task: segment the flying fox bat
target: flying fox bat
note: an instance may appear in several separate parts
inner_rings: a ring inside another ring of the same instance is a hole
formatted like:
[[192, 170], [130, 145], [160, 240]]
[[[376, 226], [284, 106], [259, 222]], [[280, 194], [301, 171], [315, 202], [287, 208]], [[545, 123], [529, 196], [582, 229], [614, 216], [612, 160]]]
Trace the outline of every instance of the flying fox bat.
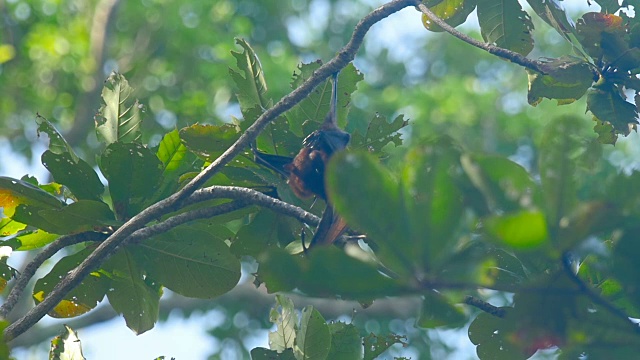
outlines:
[[346, 148], [350, 140], [350, 134], [338, 128], [337, 123], [337, 72], [333, 77], [333, 81], [330, 110], [321, 126], [303, 140], [302, 147], [298, 154], [293, 158], [263, 153], [252, 147], [256, 163], [262, 164], [286, 177], [291, 188], [296, 195], [301, 198], [308, 198], [312, 196], [316, 196], [323, 199], [327, 204], [313, 238], [308, 248], [321, 244], [331, 244], [346, 230], [346, 222], [336, 214], [327, 197], [325, 185], [325, 167], [332, 155]]

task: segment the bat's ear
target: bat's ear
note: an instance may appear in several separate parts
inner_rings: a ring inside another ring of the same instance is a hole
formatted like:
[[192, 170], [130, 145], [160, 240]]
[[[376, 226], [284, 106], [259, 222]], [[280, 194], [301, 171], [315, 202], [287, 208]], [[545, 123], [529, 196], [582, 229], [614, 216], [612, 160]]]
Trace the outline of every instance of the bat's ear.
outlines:
[[255, 147], [251, 146], [252, 151], [254, 155], [254, 161], [258, 164], [262, 165], [278, 173], [287, 178], [290, 176], [290, 167], [289, 165], [293, 162], [293, 158], [282, 156], [269, 154], [259, 151]]

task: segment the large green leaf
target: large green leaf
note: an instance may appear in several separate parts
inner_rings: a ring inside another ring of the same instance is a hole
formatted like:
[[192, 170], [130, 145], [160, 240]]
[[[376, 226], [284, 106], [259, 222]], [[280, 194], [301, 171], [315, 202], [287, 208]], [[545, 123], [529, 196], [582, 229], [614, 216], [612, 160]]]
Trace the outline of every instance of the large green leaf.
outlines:
[[593, 77], [590, 64], [581, 59], [569, 56], [565, 56], [555, 59], [548, 59], [544, 60], [544, 68], [547, 72], [545, 75], [533, 72], [528, 72], [529, 88], [527, 99], [529, 103], [534, 106], [538, 105], [542, 100], [542, 98], [556, 99], [559, 104], [567, 104], [575, 101], [583, 96], [593, 82]]
[[531, 210], [529, 211], [522, 211], [493, 216], [484, 220], [484, 227], [494, 240], [495, 239], [501, 243], [517, 250], [527, 250], [536, 249], [548, 242], [548, 235], [545, 215], [539, 211]]
[[73, 156], [68, 152], [57, 154], [47, 149], [43, 154], [41, 158], [43, 164], [49, 171], [56, 182], [67, 186], [76, 199], [99, 200], [104, 192], [104, 186], [96, 173], [88, 163], [81, 159], [73, 160]]
[[[365, 153], [342, 152], [334, 155], [328, 166], [326, 177], [329, 198], [337, 211], [346, 220], [350, 227], [364, 232], [375, 241], [378, 248], [379, 256], [384, 259], [385, 264], [397, 272], [407, 272], [412, 265], [410, 260], [417, 254], [411, 246], [409, 215], [406, 211], [401, 187], [397, 180], [390, 172], [383, 168], [373, 156]], [[372, 202], [371, 196], [375, 196]]]
[[[329, 79], [314, 89], [312, 93], [286, 113], [292, 132], [298, 136], [303, 136], [318, 128], [316, 127], [324, 120], [330, 109], [331, 92], [332, 86]], [[363, 75], [351, 63], [340, 72], [338, 79], [338, 107], [337, 111], [338, 119], [338, 124], [342, 129], [346, 125], [351, 95], [356, 89], [357, 83], [363, 79]], [[301, 64], [298, 71], [294, 75], [291, 85], [294, 89], [298, 87], [305, 81], [321, 66], [320, 61], [308, 64]]]
[[41, 209], [59, 209], [65, 205], [62, 201], [43, 190], [26, 181], [0, 176], [0, 204], [3, 208], [3, 211], [6, 216], [12, 217], [15, 208], [20, 204], [26, 204]]
[[297, 332], [294, 351], [297, 360], [316, 360], [327, 359], [331, 346], [331, 334], [328, 326], [325, 320], [319, 312], [312, 306], [308, 306], [303, 309], [299, 328]]
[[36, 123], [38, 124], [37, 133], [39, 137], [41, 132], [46, 133], [49, 137], [49, 150], [55, 154], [69, 154], [71, 158], [76, 163], [79, 159], [71, 147], [64, 138], [57, 130], [47, 119], [43, 117], [38, 114], [36, 118]]
[[[236, 65], [240, 72], [235, 70], [230, 68], [229, 71], [232, 79], [235, 83], [238, 90], [236, 94], [242, 111], [245, 116], [245, 120], [249, 120], [244, 112], [257, 106], [262, 109], [270, 108], [270, 102], [265, 98], [267, 90], [267, 86], [261, 64], [255, 52], [248, 43], [243, 39], [236, 38], [236, 44], [240, 45], [243, 49], [242, 53], [232, 51], [231, 54], [236, 60]], [[243, 72], [244, 76], [240, 73]]]
[[[463, 208], [463, 194], [458, 185], [460, 181], [455, 174], [461, 174], [460, 152], [449, 138], [443, 137], [413, 148], [406, 156], [402, 179], [402, 187], [404, 191], [404, 214], [407, 218], [410, 234], [410, 242], [406, 243], [397, 240], [397, 246], [410, 258], [423, 269], [427, 271], [444, 264], [449, 250], [455, 247], [457, 243], [453, 237], [462, 216]], [[376, 220], [383, 222], [384, 216]]]
[[226, 244], [205, 231], [183, 226], [145, 240], [139, 244], [131, 247], [131, 251], [143, 265], [147, 274], [164, 286], [184, 296], [200, 298], [213, 298], [228, 292], [238, 283], [240, 276], [240, 262], [230, 251]]
[[612, 84], [606, 82], [593, 88], [587, 95], [587, 109], [592, 112], [595, 118], [600, 121], [605, 121], [611, 124], [616, 132], [624, 135], [628, 135], [632, 129], [636, 129], [638, 122], [638, 110], [636, 106], [626, 101], [620, 94], [619, 88]]
[[538, 187], [525, 169], [518, 164], [506, 158], [498, 156], [477, 154], [463, 155], [461, 163], [467, 175], [473, 184], [482, 194], [491, 211], [512, 211], [522, 208], [528, 208], [539, 204], [539, 192]]
[[376, 113], [368, 125], [366, 131], [362, 134], [357, 130], [353, 133], [350, 144], [350, 147], [354, 149], [362, 149], [371, 152], [378, 153], [382, 151], [382, 148], [391, 142], [396, 146], [400, 146], [402, 143], [402, 139], [399, 130], [406, 126], [408, 122], [403, 115], [398, 115], [393, 121], [388, 122], [387, 118], [377, 113]]
[[485, 41], [503, 48], [511, 50], [526, 56], [533, 48], [533, 41], [531, 33], [534, 27], [530, 17], [522, 8], [517, 0], [478, 0], [478, 18], [480, 25], [482, 35]]
[[418, 318], [415, 325], [424, 328], [449, 327], [451, 328], [463, 326], [467, 319], [462, 308], [453, 305], [442, 295], [434, 291], [430, 291], [425, 293], [419, 318]]
[[554, 120], [547, 127], [539, 147], [540, 151], [538, 164], [539, 164], [542, 188], [545, 200], [546, 219], [550, 232], [550, 236], [554, 237], [559, 226], [561, 218], [572, 212], [577, 200], [576, 159], [582, 151], [582, 139], [578, 133], [581, 126], [582, 119], [571, 116], [565, 116]]
[[[49, 244], [55, 240], [59, 237], [59, 235], [47, 233], [46, 231], [39, 229], [33, 231], [29, 231], [22, 233], [15, 238], [16, 244], [15, 250], [24, 251], [31, 250], [43, 247]], [[9, 240], [11, 241], [15, 239]]]
[[335, 322], [330, 322], [328, 325], [331, 332], [331, 349], [326, 359], [339, 360], [346, 360], [363, 359], [363, 343], [357, 327], [352, 324], [348, 324], [340, 321]]
[[138, 257], [133, 254], [125, 247], [113, 255], [104, 263], [103, 269], [111, 279], [110, 287], [107, 296], [113, 309], [124, 317], [128, 327], [137, 334], [141, 334], [153, 328], [159, 314], [159, 300], [162, 295], [162, 289], [160, 284], [156, 283], [154, 279], [146, 275]]
[[180, 186], [180, 177], [190, 171], [197, 171], [203, 162], [197, 159], [195, 155], [187, 150], [187, 148], [181, 141], [178, 129], [176, 129], [164, 135], [158, 146], [156, 155], [163, 165], [163, 169], [161, 177], [162, 181], [156, 193], [153, 197], [154, 200], [160, 200], [172, 194]]
[[378, 356], [384, 352], [392, 346], [396, 344], [401, 344], [404, 346], [408, 346], [407, 337], [402, 335], [389, 334], [387, 335], [378, 335], [371, 333], [363, 338], [364, 350], [364, 360], [373, 360], [378, 358]]
[[195, 124], [180, 130], [180, 137], [183, 143], [191, 152], [208, 161], [213, 161], [234, 143], [240, 135], [237, 127], [229, 124], [221, 125]]
[[279, 352], [294, 348], [298, 326], [298, 317], [293, 304], [292, 300], [282, 295], [276, 295], [276, 303], [273, 309], [271, 309], [269, 316], [269, 320], [276, 325], [276, 331], [269, 332], [269, 343], [271, 350], [275, 350]]
[[[433, 13], [452, 27], [455, 27], [465, 22], [467, 18], [476, 7], [477, 0], [443, 0], [439, 1], [428, 1], [426, 4]], [[424, 14], [422, 14], [422, 22], [424, 27], [428, 30], [436, 32], [440, 32], [444, 30]]]
[[567, 15], [559, 0], [527, 0], [527, 1], [534, 11], [546, 22], [550, 25], [561, 35], [570, 42], [572, 42], [571, 38], [569, 34], [575, 35], [576, 31], [574, 22]]
[[109, 189], [115, 211], [120, 219], [132, 217], [144, 208], [145, 201], [155, 192], [159, 185], [161, 175], [163, 171], [163, 164], [151, 150], [141, 144], [116, 142], [107, 146], [100, 159], [100, 168], [109, 182]]
[[264, 209], [255, 215], [250, 224], [243, 226], [236, 234], [231, 246], [231, 251], [237, 256], [249, 255], [255, 257], [270, 247], [280, 245], [285, 246], [295, 240], [295, 232], [300, 230], [301, 226], [300, 223], [287, 216]]
[[65, 233], [77, 233], [85, 231], [98, 231], [107, 226], [119, 225], [114, 218], [114, 214], [108, 206], [102, 202], [89, 200], [80, 200], [60, 209], [44, 209], [39, 211], [39, 215], [51, 223], [55, 223], [59, 227], [65, 229]]
[[127, 81], [123, 75], [114, 72], [106, 79], [102, 94], [103, 104], [95, 117], [97, 134], [99, 139], [107, 145], [117, 142], [122, 142], [127, 143], [139, 141], [141, 135], [140, 128], [142, 120], [143, 107], [138, 101], [131, 98], [134, 90], [129, 85]]
[[623, 39], [625, 35], [625, 25], [621, 17], [611, 14], [607, 14], [592, 12], [587, 12], [576, 23], [577, 36], [583, 47], [592, 58], [597, 59], [603, 58], [606, 62], [611, 62], [620, 56], [624, 50], [628, 49], [628, 45]]
[[[67, 318], [81, 315], [96, 307], [99, 302], [103, 299], [110, 285], [110, 281], [102, 272], [91, 272], [81, 283], [68, 293], [64, 297], [49, 313], [50, 316], [57, 318]], [[48, 274], [36, 281], [33, 292], [33, 297], [37, 304], [41, 302], [66, 275], [75, 268], [91, 254], [95, 247], [88, 247], [78, 252], [58, 260]]]

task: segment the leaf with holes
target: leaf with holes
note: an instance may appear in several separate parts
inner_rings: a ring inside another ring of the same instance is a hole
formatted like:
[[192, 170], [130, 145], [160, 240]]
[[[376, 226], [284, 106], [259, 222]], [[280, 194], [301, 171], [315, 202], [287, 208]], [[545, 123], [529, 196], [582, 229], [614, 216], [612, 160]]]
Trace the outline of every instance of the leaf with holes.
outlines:
[[130, 87], [127, 81], [123, 75], [114, 72], [106, 79], [102, 94], [103, 103], [95, 117], [98, 139], [107, 145], [116, 142], [122, 142], [127, 143], [139, 141], [141, 135], [140, 128], [142, 120], [143, 106], [136, 100], [132, 98], [134, 89]]
[[516, 52], [525, 56], [530, 53], [534, 46], [531, 34], [534, 27], [530, 17], [522, 8], [517, 0], [478, 0], [478, 18], [480, 25], [482, 37], [487, 42]]

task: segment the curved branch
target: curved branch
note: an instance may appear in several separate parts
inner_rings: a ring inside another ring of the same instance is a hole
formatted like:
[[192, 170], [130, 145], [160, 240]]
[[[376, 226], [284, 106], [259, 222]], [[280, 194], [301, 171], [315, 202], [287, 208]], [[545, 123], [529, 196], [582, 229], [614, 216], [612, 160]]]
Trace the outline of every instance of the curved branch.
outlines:
[[59, 237], [42, 251], [34, 257], [32, 261], [28, 263], [16, 280], [4, 303], [0, 308], [0, 317], [6, 318], [17, 303], [29, 282], [36, 272], [44, 262], [50, 258], [63, 248], [71, 245], [89, 241], [96, 241], [103, 240], [107, 237], [105, 234], [90, 232]]
[[435, 15], [428, 7], [421, 3], [416, 7], [431, 20], [447, 32], [457, 38], [471, 45], [486, 51], [501, 58], [505, 59], [529, 69], [544, 74], [549, 73], [545, 69], [545, 64], [539, 61], [529, 59], [519, 53], [490, 44], [484, 43], [472, 38], [467, 35], [460, 32]]
[[316, 227], [320, 221], [319, 217], [299, 207], [295, 206], [252, 189], [232, 186], [212, 186], [195, 191], [192, 195], [183, 202], [184, 205], [200, 202], [216, 198], [229, 198], [244, 201], [250, 204], [257, 205], [294, 218], [302, 222]]
[[394, 0], [376, 9], [366, 16], [356, 25], [350, 41], [335, 57], [317, 70], [298, 88], [283, 98], [275, 105], [263, 113], [242, 135], [239, 139], [208, 167], [191, 181], [181, 190], [175, 194], [149, 207], [135, 216], [117, 230], [92, 253], [75, 269], [62, 279], [45, 299], [22, 317], [5, 329], [5, 339], [10, 340], [21, 334], [27, 329], [37, 322], [58, 303], [91, 272], [116, 251], [119, 246], [123, 245], [130, 235], [150, 221], [179, 208], [181, 201], [185, 199], [243, 150], [269, 123], [310, 94], [313, 89], [334, 73], [338, 72], [354, 59], [355, 55], [362, 43], [365, 35], [371, 26], [392, 14], [406, 7], [416, 5], [418, 0]]

